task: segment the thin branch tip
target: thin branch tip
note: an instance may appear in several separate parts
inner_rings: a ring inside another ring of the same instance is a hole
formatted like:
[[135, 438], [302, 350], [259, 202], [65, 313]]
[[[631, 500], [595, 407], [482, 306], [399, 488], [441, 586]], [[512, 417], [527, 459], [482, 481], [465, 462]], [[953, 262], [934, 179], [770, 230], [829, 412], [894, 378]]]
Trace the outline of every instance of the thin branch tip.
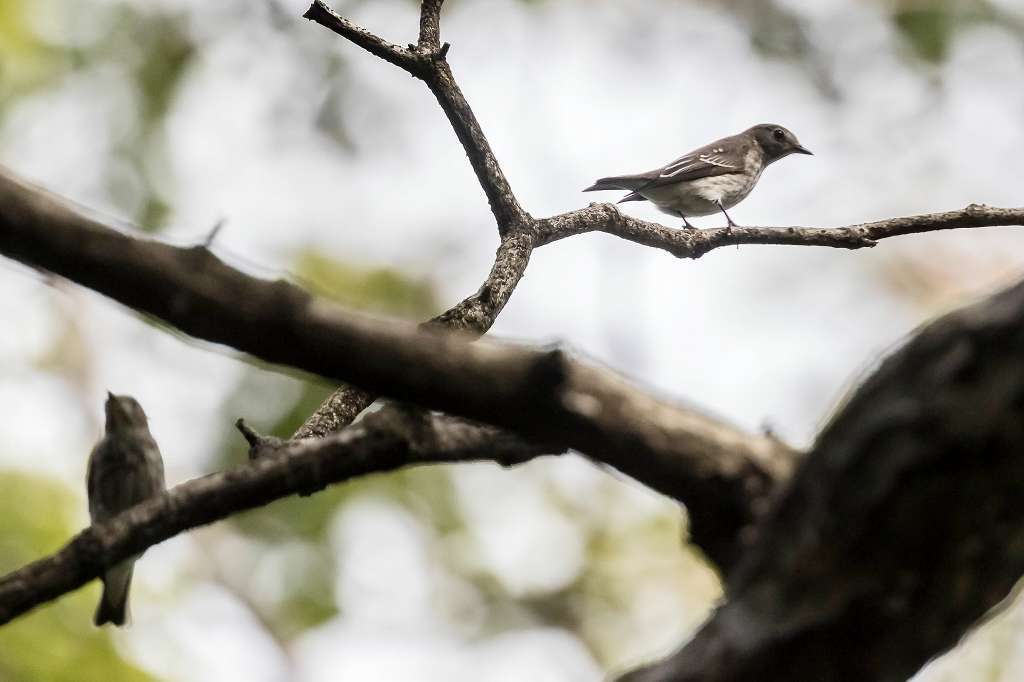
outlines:
[[258, 447], [267, 439], [248, 425], [243, 418], [239, 417], [234, 424], [236, 428], [242, 435], [251, 447]]
[[226, 223], [226, 219], [221, 216], [215, 223], [201, 244], [208, 250], [211, 248]]
[[541, 354], [532, 371], [532, 380], [536, 381], [538, 386], [547, 387], [559, 387], [565, 384], [569, 376], [571, 360], [567, 351], [559, 344], [552, 344]]
[[314, 0], [306, 11], [302, 16], [308, 20], [316, 20], [317, 17], [326, 13], [330, 14], [329, 8], [320, 0]]

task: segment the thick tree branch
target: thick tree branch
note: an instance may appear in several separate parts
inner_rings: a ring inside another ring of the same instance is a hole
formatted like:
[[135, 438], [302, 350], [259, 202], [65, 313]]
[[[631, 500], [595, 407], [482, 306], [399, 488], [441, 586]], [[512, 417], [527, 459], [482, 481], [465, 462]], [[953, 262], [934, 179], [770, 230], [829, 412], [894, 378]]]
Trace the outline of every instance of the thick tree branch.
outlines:
[[737, 530], [751, 521], [758, 496], [766, 494], [788, 466], [788, 455], [773, 438], [746, 434], [702, 414], [660, 401], [634, 388], [609, 371], [586, 366], [557, 351], [541, 351], [490, 342], [469, 343], [465, 336], [360, 316], [312, 296], [288, 283], [258, 280], [229, 267], [204, 247], [180, 248], [124, 235], [78, 214], [50, 196], [0, 175], [0, 253], [68, 278], [140, 311], [157, 317], [195, 337], [228, 345], [266, 360], [353, 383], [395, 398], [508, 428], [529, 439], [574, 448], [686, 503], [694, 523], [691, 536], [716, 560], [728, 563], [735, 555]]
[[[288, 442], [276, 450], [273, 444], [266, 444], [267, 452], [247, 464], [180, 484], [163, 495], [133, 508], [107, 522], [86, 529], [56, 553], [0, 578], [0, 625], [81, 586], [115, 564], [177, 534], [294, 494], [309, 494], [332, 484], [369, 474], [390, 471], [407, 465], [488, 460], [511, 466], [547, 453], [558, 453], [558, 448], [530, 444], [492, 428], [448, 417], [427, 414], [417, 410], [394, 410], [370, 415], [360, 423], [324, 439]], [[246, 437], [259, 448], [265, 444], [250, 429]]]
[[1024, 572], [1024, 362], [1024, 288], [1024, 281], [980, 304], [960, 310], [929, 325], [892, 356], [855, 393], [821, 435], [774, 511], [758, 526], [757, 539], [727, 580], [728, 601], [686, 647], [665, 661], [621, 678], [621, 682], [714, 682], [820, 680], [835, 682], [904, 682], [928, 660], [953, 646], [970, 626], [1005, 598]]

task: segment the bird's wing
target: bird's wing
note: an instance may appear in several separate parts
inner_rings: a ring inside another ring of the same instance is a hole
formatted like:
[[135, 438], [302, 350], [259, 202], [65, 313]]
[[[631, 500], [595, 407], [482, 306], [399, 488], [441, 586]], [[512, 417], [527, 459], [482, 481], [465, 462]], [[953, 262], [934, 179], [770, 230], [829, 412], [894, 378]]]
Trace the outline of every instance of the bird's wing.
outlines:
[[692, 151], [659, 168], [643, 173], [602, 178], [583, 191], [618, 189], [629, 190], [637, 192], [649, 187], [656, 187], [708, 177], [743, 172], [745, 157], [750, 144], [735, 136], [719, 140]]
[[650, 183], [645, 187], [656, 187], [703, 178], [744, 172], [745, 146], [726, 138], [695, 150], [650, 173]]

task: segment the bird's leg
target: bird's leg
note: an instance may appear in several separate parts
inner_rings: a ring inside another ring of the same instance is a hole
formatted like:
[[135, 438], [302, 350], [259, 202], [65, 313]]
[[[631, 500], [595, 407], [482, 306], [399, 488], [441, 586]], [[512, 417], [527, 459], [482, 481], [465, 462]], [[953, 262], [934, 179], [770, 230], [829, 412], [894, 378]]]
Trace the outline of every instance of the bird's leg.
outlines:
[[680, 213], [679, 216], [683, 221], [685, 230], [686, 229], [694, 230], [698, 228], [696, 228], [688, 221], [686, 216]]
[[719, 199], [715, 203], [726, 218], [727, 219], [727, 223], [726, 232], [731, 232], [732, 227], [739, 227], [731, 218], [725, 209], [723, 205]]

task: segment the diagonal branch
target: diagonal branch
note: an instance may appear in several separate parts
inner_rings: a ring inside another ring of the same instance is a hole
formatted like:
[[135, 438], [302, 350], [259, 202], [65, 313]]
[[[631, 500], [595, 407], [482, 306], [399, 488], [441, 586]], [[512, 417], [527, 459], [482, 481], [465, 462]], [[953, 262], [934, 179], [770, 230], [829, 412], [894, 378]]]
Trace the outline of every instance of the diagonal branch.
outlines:
[[780, 682], [794, 680], [903, 682], [931, 658], [954, 646], [969, 627], [1006, 597], [1024, 572], [1024, 367], [1024, 280], [981, 303], [953, 313], [928, 325], [891, 357], [850, 398], [819, 437], [775, 509], [757, 526], [756, 539], [727, 579], [728, 601], [684, 649], [664, 661], [621, 678], [621, 682]]
[[[485, 282], [475, 294], [465, 299], [454, 307], [424, 324], [428, 327], [461, 331], [469, 337], [482, 336], [493, 324], [510, 297], [524, 273], [533, 249], [534, 237], [533, 232], [519, 231], [505, 237], [497, 251], [494, 264]], [[353, 421], [377, 396], [356, 386], [346, 384], [334, 391], [302, 425], [292, 438], [321, 437], [339, 430]]]
[[434, 67], [425, 80], [446, 115], [467, 155], [475, 173], [487, 197], [492, 212], [496, 220], [499, 233], [504, 236], [516, 229], [531, 225], [534, 221], [520, 205], [492, 151], [478, 121], [456, 82], [447, 61], [442, 59], [434, 63]]
[[[6, 623], [33, 608], [84, 585], [115, 564], [177, 534], [294, 494], [309, 494], [332, 484], [373, 473], [390, 471], [407, 465], [488, 460], [511, 466], [547, 453], [558, 453], [558, 448], [533, 445], [492, 428], [447, 417], [406, 410], [371, 415], [359, 424], [324, 439], [290, 442], [242, 466], [189, 481], [104, 523], [86, 529], [57, 552], [0, 578], [0, 624]], [[250, 431], [240, 425], [250, 439], [257, 440]]]
[[51, 197], [0, 174], [0, 253], [71, 279], [143, 313], [151, 314], [195, 337], [227, 345], [265, 360], [352, 383], [400, 400], [505, 427], [531, 440], [575, 448], [687, 504], [694, 522], [693, 537], [714, 559], [727, 562], [735, 555], [737, 531], [752, 520], [758, 496], [766, 495], [788, 469], [792, 457], [771, 437], [746, 434], [715, 419], [647, 395], [608, 370], [589, 367], [556, 350], [544, 351], [484, 341], [470, 343], [466, 336], [358, 315], [313, 296], [286, 282], [257, 280], [226, 265], [204, 247], [181, 248], [124, 235], [81, 215]]
[[[514, 231], [514, 227], [530, 224], [532, 220], [519, 205], [469, 105], [462, 94], [444, 60], [449, 46], [440, 44], [440, 14], [443, 0], [422, 0], [419, 41], [415, 53], [390, 44], [335, 14], [321, 0], [316, 0], [303, 16], [328, 28], [374, 54], [425, 80], [445, 113], [464, 148], [488, 200], [502, 238], [491, 272], [478, 292], [428, 323], [437, 327], [463, 330], [480, 335], [488, 331], [523, 275], [535, 242], [534, 234], [525, 230]], [[319, 437], [338, 430], [350, 423], [377, 398], [370, 392], [349, 383], [335, 390], [298, 429], [294, 438]]]
[[303, 16], [331, 30], [377, 56], [400, 67], [426, 83], [442, 108], [467, 155], [480, 184], [486, 195], [501, 235], [506, 235], [515, 229], [531, 224], [532, 220], [519, 204], [472, 110], [458, 86], [446, 61], [448, 44], [439, 45], [439, 17], [442, 0], [424, 0], [421, 6], [420, 43], [414, 50], [403, 49], [389, 43], [337, 15], [320, 0], [315, 0]]
[[382, 39], [364, 28], [336, 14], [322, 1], [316, 0], [303, 15], [304, 18], [314, 21], [338, 34], [374, 55], [406, 71], [415, 77], [422, 78], [429, 68], [429, 57], [426, 53], [413, 49], [407, 49]]

